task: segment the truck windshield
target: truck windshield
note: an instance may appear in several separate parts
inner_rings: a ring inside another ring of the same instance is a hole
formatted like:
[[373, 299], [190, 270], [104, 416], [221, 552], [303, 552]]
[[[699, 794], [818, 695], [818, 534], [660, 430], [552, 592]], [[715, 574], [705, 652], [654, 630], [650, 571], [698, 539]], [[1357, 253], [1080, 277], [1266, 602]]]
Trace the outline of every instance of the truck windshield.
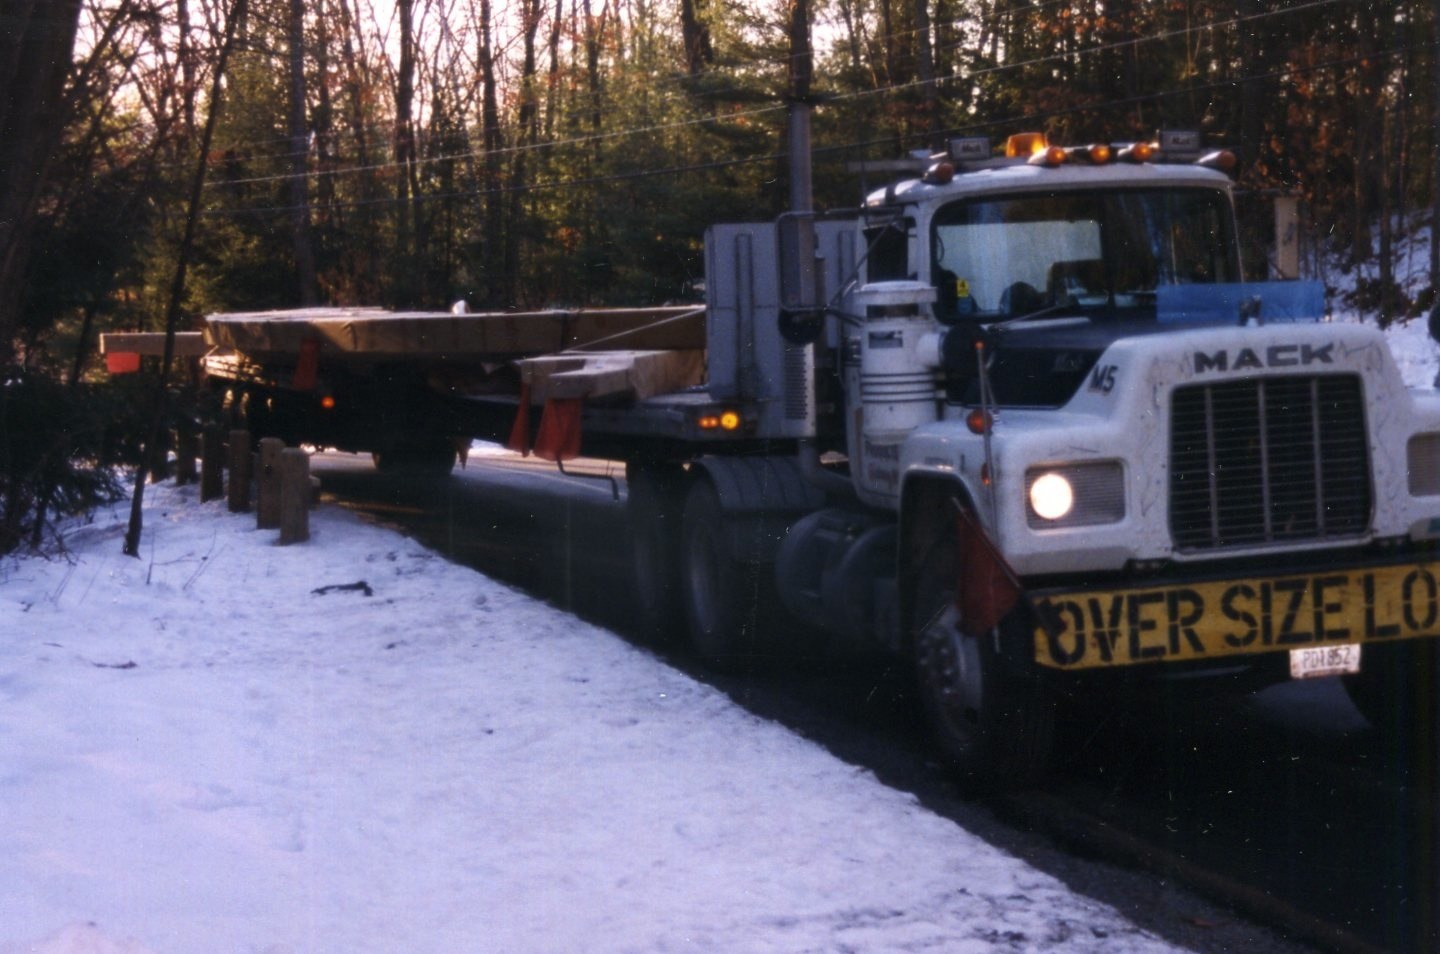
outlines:
[[1164, 285], [1239, 281], [1228, 203], [1223, 194], [1211, 189], [1167, 189], [1161, 190], [1096, 191], [964, 200], [940, 208], [931, 225], [932, 279], [937, 288], [937, 317], [945, 321], [969, 320], [994, 321], [1048, 311], [1057, 314], [1087, 314], [1097, 317], [1154, 317], [1157, 287]]

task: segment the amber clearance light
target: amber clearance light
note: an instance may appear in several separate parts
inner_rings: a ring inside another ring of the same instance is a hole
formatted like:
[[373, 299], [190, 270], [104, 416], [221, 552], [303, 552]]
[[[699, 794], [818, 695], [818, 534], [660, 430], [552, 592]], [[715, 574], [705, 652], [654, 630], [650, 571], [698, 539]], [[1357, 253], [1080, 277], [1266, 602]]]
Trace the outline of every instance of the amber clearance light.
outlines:
[[1005, 157], [1010, 158], [1029, 158], [1044, 152], [1049, 147], [1045, 134], [1041, 132], [1025, 132], [1014, 134], [1008, 137], [1005, 143]]
[[697, 418], [696, 423], [701, 430], [720, 430], [731, 432], [738, 430], [742, 426], [743, 420], [739, 412], [732, 410], [725, 410], [718, 413], [707, 413]]
[[1145, 142], [1136, 142], [1120, 150], [1119, 158], [1125, 161], [1137, 163], [1146, 163], [1151, 161], [1155, 158], [1156, 148], [1153, 143]]
[[1058, 166], [1066, 162], [1068, 158], [1067, 150], [1059, 146], [1048, 146], [1034, 154], [1026, 161], [1030, 165], [1052, 167]]

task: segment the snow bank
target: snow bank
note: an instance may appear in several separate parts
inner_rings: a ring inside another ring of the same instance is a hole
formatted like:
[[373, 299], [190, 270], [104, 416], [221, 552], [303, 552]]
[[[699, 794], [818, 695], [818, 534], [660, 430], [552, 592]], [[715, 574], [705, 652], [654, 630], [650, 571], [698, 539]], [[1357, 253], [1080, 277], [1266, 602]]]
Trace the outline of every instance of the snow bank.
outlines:
[[484, 951], [1130, 950], [1168, 949], [1112, 911], [984, 843], [901, 794], [606, 632], [442, 559], [419, 545], [330, 507], [314, 513], [311, 544], [281, 548], [246, 517], [167, 485], [150, 489], [142, 559], [121, 556], [124, 514], [117, 507], [70, 534], [68, 560], [8, 562], [0, 570], [0, 786], [0, 954], [177, 954], [181, 952]]

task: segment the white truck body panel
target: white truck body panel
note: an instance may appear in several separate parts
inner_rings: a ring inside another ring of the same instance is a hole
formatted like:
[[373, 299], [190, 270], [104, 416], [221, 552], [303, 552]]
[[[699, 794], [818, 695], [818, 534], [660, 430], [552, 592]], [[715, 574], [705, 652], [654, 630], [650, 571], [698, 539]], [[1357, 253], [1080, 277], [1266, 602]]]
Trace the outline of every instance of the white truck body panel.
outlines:
[[[1373, 505], [1369, 531], [1342, 541], [1356, 545], [1374, 538], [1435, 536], [1434, 523], [1440, 516], [1440, 497], [1408, 494], [1407, 446], [1413, 435], [1440, 431], [1440, 396], [1406, 389], [1382, 335], [1370, 327], [1330, 322], [1184, 330], [1118, 340], [1103, 353], [1089, 381], [1061, 410], [1001, 409], [997, 414], [991, 439], [996, 524], [989, 529], [1013, 567], [1022, 575], [1117, 570], [1134, 561], [1199, 561], [1216, 559], [1217, 552], [1188, 553], [1174, 545], [1170, 527], [1169, 412], [1174, 391], [1189, 384], [1233, 380], [1256, 362], [1270, 371], [1358, 375], [1362, 381]], [[1024, 475], [1030, 468], [1086, 461], [1119, 461], [1124, 470], [1125, 516], [1114, 524], [1063, 529], [1035, 529], [1027, 518]], [[970, 433], [962, 421], [951, 419], [917, 429], [903, 448], [901, 468], [907, 478], [927, 474], [959, 477], [971, 490], [983, 521], [990, 522], [989, 491], [981, 487], [980, 470], [986, 460], [983, 437]], [[1227, 548], [1224, 557], [1239, 557], [1338, 545], [1336, 538]]]

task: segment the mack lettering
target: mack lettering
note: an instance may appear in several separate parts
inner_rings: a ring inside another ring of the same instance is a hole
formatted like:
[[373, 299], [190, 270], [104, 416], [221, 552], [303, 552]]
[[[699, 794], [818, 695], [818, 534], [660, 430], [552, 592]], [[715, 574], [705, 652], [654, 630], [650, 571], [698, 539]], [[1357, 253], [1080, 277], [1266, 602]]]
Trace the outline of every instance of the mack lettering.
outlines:
[[1315, 364], [1333, 364], [1333, 343], [1317, 346], [1306, 343], [1273, 345], [1258, 351], [1248, 347], [1234, 351], [1223, 349], [1210, 353], [1196, 351], [1193, 355], [1195, 373], [1257, 370], [1265, 368], [1308, 367]]

